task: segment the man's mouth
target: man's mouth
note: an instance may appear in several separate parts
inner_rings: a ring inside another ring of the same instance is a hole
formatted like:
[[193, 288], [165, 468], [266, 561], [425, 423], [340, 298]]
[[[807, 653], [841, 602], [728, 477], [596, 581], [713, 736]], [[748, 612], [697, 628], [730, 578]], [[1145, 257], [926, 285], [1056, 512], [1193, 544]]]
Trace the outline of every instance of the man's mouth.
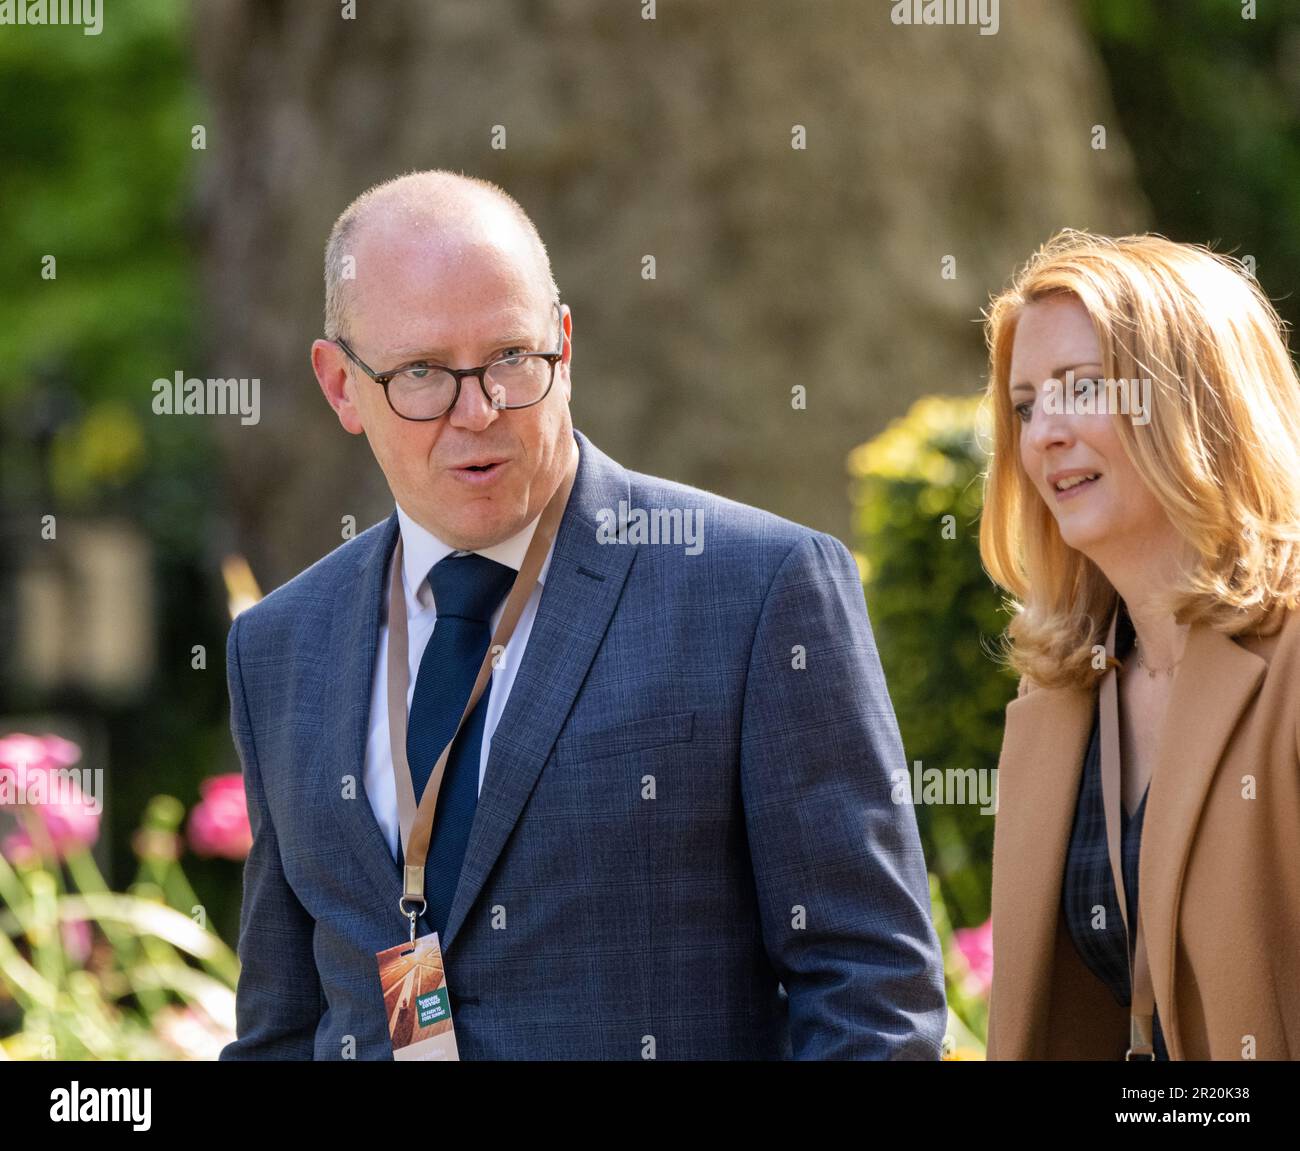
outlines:
[[487, 482], [501, 472], [508, 464], [507, 460], [482, 459], [453, 467], [452, 472], [460, 478], [467, 481], [477, 483]]

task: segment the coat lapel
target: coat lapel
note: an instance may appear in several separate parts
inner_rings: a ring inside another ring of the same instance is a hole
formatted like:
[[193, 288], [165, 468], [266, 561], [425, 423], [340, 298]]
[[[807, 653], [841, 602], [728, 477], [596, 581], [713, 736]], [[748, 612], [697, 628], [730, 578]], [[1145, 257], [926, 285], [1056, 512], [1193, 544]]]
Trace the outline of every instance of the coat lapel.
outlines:
[[[999, 805], [995, 832], [993, 930], [997, 992], [997, 1029], [990, 1033], [991, 1051], [999, 1058], [1045, 1058], [1052, 994], [1069, 992], [1055, 979], [1053, 962], [1065, 862], [1096, 697], [1095, 689], [1034, 689], [1009, 704], [997, 790], [1009, 799]], [[1184, 653], [1174, 680], [1144, 816], [1139, 868], [1139, 905], [1157, 1003], [1173, 1004], [1178, 908], [1185, 866], [1203, 806], [1231, 734], [1262, 681], [1267, 662], [1227, 636], [1202, 624], [1190, 628]], [[1176, 1011], [1161, 1024], [1172, 1059], [1182, 1058]]]
[[[353, 858], [360, 862], [376, 889], [387, 902], [391, 894], [392, 922], [395, 936], [401, 932], [396, 899], [400, 893], [400, 874], [364, 788], [365, 755], [376, 651], [384, 607], [384, 578], [400, 525], [395, 511], [376, 533], [374, 545], [358, 556], [354, 579], [341, 579], [333, 594], [332, 626], [328, 649], [328, 667], [336, 670], [326, 689], [326, 724], [314, 770], [315, 779], [310, 794], [319, 795], [340, 826]], [[355, 796], [349, 800], [340, 797], [341, 780], [348, 775], [355, 780]]]
[[[1139, 911], [1145, 935], [1154, 992], [1158, 1003], [1173, 1004], [1178, 907], [1187, 858], [1208, 793], [1230, 737], [1265, 676], [1266, 661], [1221, 632], [1200, 624], [1189, 629], [1185, 649], [1173, 682], [1157, 761], [1152, 775], [1143, 826], [1139, 868]], [[1171, 1059], [1182, 1059], [1182, 1044], [1177, 1029], [1177, 1012], [1160, 1019]]]
[[615, 610], [636, 551], [631, 545], [602, 545], [597, 538], [597, 513], [601, 508], [614, 509], [629, 496], [628, 473], [575, 430], [580, 449], [579, 468], [557, 536], [533, 628], [492, 743], [463, 866], [441, 947], [447, 953], [517, 822], [582, 685]]
[[993, 945], [998, 1005], [998, 1030], [990, 1033], [990, 1052], [1001, 1058], [1042, 1058], [1046, 1045], [1047, 1015], [1065, 861], [1086, 748], [1092, 724], [1095, 692], [1078, 688], [1038, 689], [1008, 703], [998, 782], [999, 806], [996, 818], [994, 856]]

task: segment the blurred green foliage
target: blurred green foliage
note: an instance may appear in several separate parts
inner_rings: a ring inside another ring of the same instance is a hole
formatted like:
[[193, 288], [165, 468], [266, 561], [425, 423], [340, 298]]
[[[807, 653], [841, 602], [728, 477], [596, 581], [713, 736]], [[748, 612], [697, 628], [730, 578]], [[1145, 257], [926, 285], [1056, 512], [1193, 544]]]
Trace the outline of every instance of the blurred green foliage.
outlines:
[[[190, 127], [201, 119], [189, 51], [188, 7], [184, 4], [148, 0], [109, 7], [99, 36], [86, 36], [75, 26], [22, 26], [0, 37], [0, 213], [0, 404], [5, 424], [5, 457], [0, 473], [9, 510], [35, 500], [57, 503], [53, 510], [128, 514], [183, 554], [197, 547], [207, 491], [187, 481], [210, 461], [202, 428], [152, 417], [150, 383], [186, 364], [194, 349], [195, 259], [185, 225], [192, 167]], [[34, 443], [44, 429], [54, 439], [47, 457]]]
[[1154, 229], [1176, 240], [1209, 243], [1218, 250], [1256, 258], [1258, 279], [1289, 325], [1300, 323], [1300, 301], [1293, 288], [1300, 280], [1300, 3], [1258, 0], [1252, 19], [1242, 18], [1247, 6], [1239, 0], [1083, 0], [1084, 18], [1104, 61], [1120, 126], [1132, 147], [1141, 186], [1153, 208]]
[[[915, 777], [917, 760], [926, 769], [987, 771], [997, 766], [1007, 701], [1015, 694], [1017, 680], [996, 663], [992, 653], [1007, 621], [999, 592], [983, 570], [977, 549], [986, 438], [979, 430], [980, 397], [950, 398], [930, 395], [916, 402], [907, 414], [848, 456], [854, 491], [854, 538], [863, 571], [870, 617], [909, 764]], [[993, 819], [970, 801], [959, 805], [919, 804], [916, 812], [928, 865], [939, 883], [954, 927], [975, 927], [989, 917]]]
[[[64, 26], [9, 28], [0, 41], [0, 155], [0, 305], [8, 321], [0, 329], [0, 398], [25, 387], [32, 365], [57, 361], [86, 398], [134, 398], [154, 377], [157, 360], [175, 363], [190, 339], [191, 264], [180, 224], [188, 189], [189, 127], [197, 118], [189, 71], [185, 4], [156, 2], [111, 6], [98, 37]], [[57, 259], [57, 280], [42, 279], [42, 258], [51, 255]]]

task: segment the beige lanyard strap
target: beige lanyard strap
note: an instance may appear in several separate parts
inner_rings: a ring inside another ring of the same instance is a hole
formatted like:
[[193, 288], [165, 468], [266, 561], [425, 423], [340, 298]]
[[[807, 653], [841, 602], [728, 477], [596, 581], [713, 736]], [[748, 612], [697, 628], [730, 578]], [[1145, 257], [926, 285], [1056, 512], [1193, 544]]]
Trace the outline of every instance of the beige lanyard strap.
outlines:
[[[578, 457], [575, 450], [565, 476], [541, 514], [455, 732], [439, 756], [417, 808], [406, 751], [407, 705], [409, 678], [407, 616], [402, 579], [402, 543], [399, 535], [391, 566], [388, 627], [389, 633], [387, 672], [389, 730], [404, 857], [403, 895], [399, 899], [399, 909], [409, 919], [413, 940], [416, 917], [425, 910], [424, 888], [425, 868], [439, 791], [452, 746], [490, 679], [497, 652], [503, 652], [533, 590], [563, 514], [576, 474]], [[419, 912], [405, 904], [421, 904]]]
[[[1120, 805], [1121, 801], [1120, 746], [1117, 671], [1112, 663], [1102, 678], [1100, 689], [1100, 719], [1102, 786], [1109, 856], [1120, 915], [1125, 927], [1126, 940], [1133, 943], [1129, 969], [1131, 990], [1130, 1037], [1126, 1060], [1138, 1058], [1154, 1059], [1153, 1036], [1154, 996], [1141, 923], [1142, 908], [1139, 902], [1136, 924], [1129, 925], [1121, 856]], [[1118, 615], [1118, 604], [1109, 626], [1106, 647], [1107, 657], [1114, 657]]]

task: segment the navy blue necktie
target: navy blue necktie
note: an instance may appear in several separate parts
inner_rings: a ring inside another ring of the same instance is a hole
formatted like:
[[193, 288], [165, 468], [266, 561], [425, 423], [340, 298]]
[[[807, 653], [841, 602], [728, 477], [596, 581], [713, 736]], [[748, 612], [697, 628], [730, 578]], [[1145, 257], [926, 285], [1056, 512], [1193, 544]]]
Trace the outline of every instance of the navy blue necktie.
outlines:
[[[428, 575], [437, 615], [434, 630], [422, 655], [409, 714], [407, 752], [416, 803], [420, 801], [443, 747], [452, 738], [491, 640], [490, 618], [511, 586], [517, 573], [509, 567], [474, 553], [448, 556], [432, 567]], [[467, 847], [478, 795], [480, 755], [491, 680], [454, 744], [442, 779], [426, 864], [425, 893], [428, 922], [442, 939]]]

